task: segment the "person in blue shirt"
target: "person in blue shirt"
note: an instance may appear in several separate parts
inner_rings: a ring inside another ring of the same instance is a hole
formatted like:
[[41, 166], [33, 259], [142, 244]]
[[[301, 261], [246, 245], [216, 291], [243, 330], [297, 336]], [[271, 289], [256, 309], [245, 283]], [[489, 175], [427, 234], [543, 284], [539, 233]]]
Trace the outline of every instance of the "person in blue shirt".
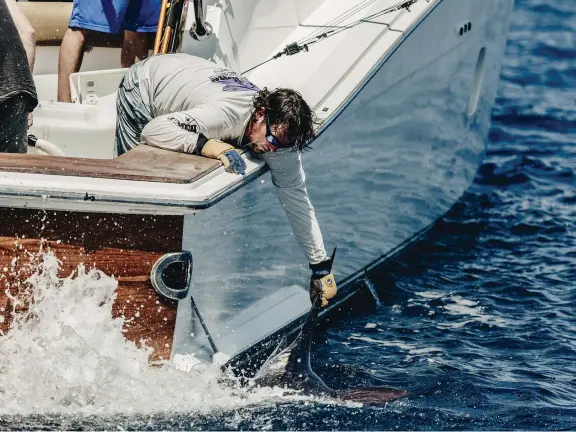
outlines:
[[70, 74], [79, 71], [85, 50], [97, 32], [112, 34], [124, 33], [121, 57], [121, 67], [129, 67], [148, 56], [148, 42], [150, 33], [156, 32], [161, 6], [161, 0], [74, 0], [68, 28], [64, 36], [60, 47], [58, 67], [58, 102], [71, 102], [71, 93], [69, 79]]

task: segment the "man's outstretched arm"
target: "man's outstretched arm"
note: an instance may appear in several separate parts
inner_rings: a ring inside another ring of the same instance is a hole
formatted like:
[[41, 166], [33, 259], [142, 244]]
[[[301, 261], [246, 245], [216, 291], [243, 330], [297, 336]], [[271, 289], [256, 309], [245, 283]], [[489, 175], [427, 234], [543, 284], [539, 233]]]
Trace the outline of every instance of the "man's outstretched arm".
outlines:
[[310, 264], [317, 264], [326, 260], [327, 256], [324, 246], [322, 234], [316, 217], [314, 208], [309, 198], [305, 183], [305, 181], [297, 185], [289, 187], [283, 187], [277, 186], [277, 194], [282, 204], [297, 241], [302, 248]]
[[337, 288], [332, 271], [332, 263], [325, 250], [322, 235], [316, 217], [314, 208], [309, 198], [307, 190], [299, 153], [291, 151], [287, 152], [266, 153], [259, 156], [266, 161], [270, 168], [273, 182], [276, 187], [277, 192], [295, 236], [308, 259], [312, 275], [310, 282], [310, 294], [312, 302], [316, 296], [321, 296], [323, 307], [327, 306], [328, 300], [336, 295]]

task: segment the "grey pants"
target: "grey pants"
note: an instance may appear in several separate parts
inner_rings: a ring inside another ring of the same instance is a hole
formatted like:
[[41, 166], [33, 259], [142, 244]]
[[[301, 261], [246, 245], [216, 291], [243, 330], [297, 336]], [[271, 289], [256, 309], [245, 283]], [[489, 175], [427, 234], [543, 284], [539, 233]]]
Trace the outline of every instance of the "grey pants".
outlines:
[[19, 94], [11, 97], [8, 99], [0, 102], [0, 153], [27, 153], [27, 148], [28, 114], [29, 101], [26, 95]]
[[128, 70], [119, 87], [117, 95], [117, 107], [116, 142], [116, 147], [117, 157], [132, 149], [138, 145], [140, 141], [140, 135], [146, 124], [150, 122], [153, 118], [148, 107], [143, 102], [139, 86], [139, 76], [140, 68], [145, 62], [139, 62], [133, 66]]

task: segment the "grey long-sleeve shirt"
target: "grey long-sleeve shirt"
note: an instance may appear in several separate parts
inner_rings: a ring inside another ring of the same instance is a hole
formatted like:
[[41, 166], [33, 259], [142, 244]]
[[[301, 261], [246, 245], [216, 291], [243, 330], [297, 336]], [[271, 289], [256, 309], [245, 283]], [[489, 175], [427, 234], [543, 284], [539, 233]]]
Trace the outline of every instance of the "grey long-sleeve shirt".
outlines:
[[[240, 147], [245, 129], [252, 113], [252, 102], [258, 88], [245, 78], [230, 70], [222, 68], [207, 60], [185, 54], [170, 54], [150, 58], [141, 63], [137, 69], [139, 86], [143, 101], [153, 118], [142, 130], [140, 140], [149, 145], [189, 153], [193, 153], [200, 133], [209, 138], [218, 139]], [[280, 149], [276, 152], [254, 154], [269, 166], [272, 180], [296, 238], [310, 263], [316, 264], [327, 258], [320, 229], [307, 192], [301, 160], [301, 153], [290, 149]]]

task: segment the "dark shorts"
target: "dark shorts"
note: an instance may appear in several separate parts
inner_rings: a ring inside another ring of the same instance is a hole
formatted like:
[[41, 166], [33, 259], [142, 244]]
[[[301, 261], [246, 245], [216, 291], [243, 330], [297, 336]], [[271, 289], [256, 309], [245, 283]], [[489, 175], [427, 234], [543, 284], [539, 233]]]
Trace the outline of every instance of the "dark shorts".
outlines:
[[74, 0], [69, 27], [85, 29], [108, 33], [117, 34], [123, 30], [127, 30], [137, 32], [156, 32], [161, 4], [161, 0]]
[[128, 70], [119, 87], [117, 95], [117, 120], [115, 137], [116, 145], [116, 154], [119, 156], [136, 147], [140, 142], [140, 136], [143, 129], [153, 118], [149, 108], [143, 101], [139, 85], [140, 77], [139, 70], [143, 62], [137, 63]]
[[29, 97], [23, 94], [19, 94], [0, 102], [0, 117], [2, 125], [0, 129], [0, 153], [27, 153], [27, 148], [28, 115], [30, 103]]

